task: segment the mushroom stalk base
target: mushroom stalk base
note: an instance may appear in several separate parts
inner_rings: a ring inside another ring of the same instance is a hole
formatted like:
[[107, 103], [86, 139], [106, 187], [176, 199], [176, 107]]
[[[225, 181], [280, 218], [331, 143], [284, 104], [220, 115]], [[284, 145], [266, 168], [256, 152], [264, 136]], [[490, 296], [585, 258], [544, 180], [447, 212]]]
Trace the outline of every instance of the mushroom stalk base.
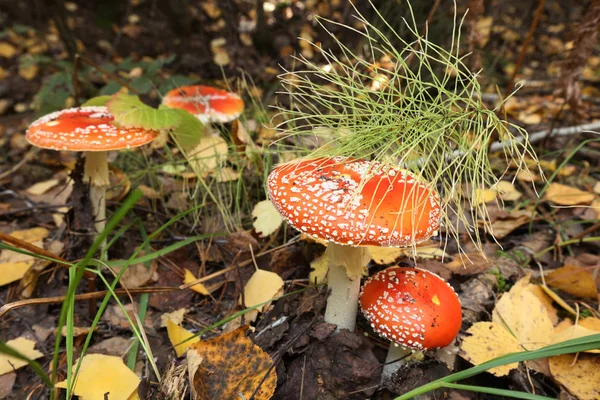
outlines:
[[404, 348], [400, 346], [397, 346], [391, 343], [385, 360], [385, 364], [383, 368], [381, 380], [383, 382], [392, 378], [393, 375], [406, 363], [406, 359], [412, 354], [412, 351]]
[[106, 190], [109, 185], [109, 175], [107, 157], [107, 152], [87, 152], [84, 167], [84, 181], [89, 183], [90, 187], [90, 200], [95, 220], [95, 229], [98, 234], [104, 230], [106, 223], [106, 213], [105, 209], [106, 199]]
[[329, 242], [327, 250], [329, 259], [328, 288], [332, 291], [327, 300], [327, 304], [324, 318], [325, 322], [337, 325], [337, 330], [344, 329], [354, 331], [359, 298], [361, 277], [364, 270], [370, 259], [370, 256], [367, 249], [363, 247], [356, 247], [344, 246]]

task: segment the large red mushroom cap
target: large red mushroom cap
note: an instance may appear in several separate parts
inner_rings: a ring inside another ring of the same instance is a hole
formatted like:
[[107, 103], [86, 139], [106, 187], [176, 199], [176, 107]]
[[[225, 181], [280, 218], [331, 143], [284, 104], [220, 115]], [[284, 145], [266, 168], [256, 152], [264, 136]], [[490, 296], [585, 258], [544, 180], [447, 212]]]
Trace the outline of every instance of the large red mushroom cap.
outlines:
[[460, 301], [451, 286], [437, 275], [426, 270], [415, 268], [392, 267], [381, 271], [375, 274], [364, 284], [360, 297], [360, 304], [363, 313], [375, 331], [381, 336], [403, 347], [419, 350], [426, 350], [444, 347], [450, 344], [458, 334], [462, 321], [462, 313]]
[[26, 134], [26, 139], [33, 145], [43, 148], [55, 150], [86, 151], [105, 151], [126, 149], [141, 146], [155, 139], [159, 135], [158, 131], [139, 128], [121, 128], [112, 124], [114, 117], [106, 107], [80, 107], [63, 110], [46, 115], [33, 122], [29, 127]]
[[439, 227], [440, 205], [437, 192], [422, 182], [410, 172], [380, 163], [341, 157], [314, 159], [288, 163], [277, 166], [268, 177], [269, 198], [286, 221], [297, 229], [319, 238], [340, 244], [357, 246], [362, 245], [406, 247], [423, 241], [436, 234]]
[[204, 123], [215, 122], [227, 123], [234, 120], [242, 113], [244, 106], [243, 100], [236, 94], [208, 86], [198, 85], [177, 88], [170, 91], [163, 97], [162, 104], [168, 107], [184, 109], [196, 117]]

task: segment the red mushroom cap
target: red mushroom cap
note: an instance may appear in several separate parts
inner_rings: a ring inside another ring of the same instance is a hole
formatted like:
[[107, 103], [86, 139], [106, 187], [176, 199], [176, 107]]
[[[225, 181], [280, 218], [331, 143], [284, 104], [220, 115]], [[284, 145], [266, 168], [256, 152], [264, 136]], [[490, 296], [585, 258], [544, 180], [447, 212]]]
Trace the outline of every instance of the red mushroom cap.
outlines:
[[46, 115], [33, 122], [27, 130], [26, 137], [29, 143], [38, 147], [56, 150], [87, 151], [104, 151], [117, 150], [141, 146], [155, 139], [159, 135], [158, 131], [139, 128], [121, 128], [112, 124], [114, 117], [106, 107], [81, 107], [63, 110]]
[[208, 86], [198, 85], [177, 88], [170, 91], [163, 97], [162, 103], [168, 107], [184, 109], [205, 123], [214, 122], [226, 123], [235, 119], [242, 113], [244, 106], [243, 100], [236, 94]]
[[434, 235], [439, 227], [440, 204], [438, 194], [431, 188], [421, 182], [410, 172], [377, 162], [372, 162], [340, 157], [291, 162], [277, 166], [268, 177], [269, 198], [286, 221], [297, 229], [319, 238], [341, 244], [358, 246], [363, 245], [406, 247], [423, 241]]
[[450, 285], [437, 275], [426, 270], [415, 268], [392, 267], [381, 271], [375, 274], [364, 284], [360, 297], [360, 304], [363, 313], [375, 331], [381, 336], [404, 347], [420, 350], [426, 350], [444, 347], [450, 344], [457, 335], [460, 329], [462, 321], [462, 314], [460, 300]]

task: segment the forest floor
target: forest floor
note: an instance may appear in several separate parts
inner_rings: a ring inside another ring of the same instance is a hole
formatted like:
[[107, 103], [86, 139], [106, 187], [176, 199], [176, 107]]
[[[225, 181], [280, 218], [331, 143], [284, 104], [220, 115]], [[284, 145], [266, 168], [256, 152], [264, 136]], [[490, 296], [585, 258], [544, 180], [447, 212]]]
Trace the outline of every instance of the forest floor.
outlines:
[[[523, 87], [504, 104], [501, 116], [529, 131], [540, 164], [529, 158], [530, 174], [507, 167], [500, 151], [489, 153], [491, 164], [506, 185], [481, 192], [494, 236], [481, 225], [481, 247], [469, 243], [470, 232], [460, 231], [459, 240], [444, 241], [444, 232], [411, 251], [399, 249], [373, 251], [368, 275], [393, 265], [417, 266], [439, 274], [457, 291], [463, 307], [462, 329], [454, 344], [413, 361], [390, 381], [381, 383], [381, 369], [389, 343], [376, 335], [361, 314], [355, 332], [334, 333], [334, 327], [322, 321], [327, 295], [326, 286], [312, 284], [322, 269], [324, 244], [300, 235], [284, 223], [264, 232], [265, 218], [254, 206], [266, 199], [265, 179], [272, 165], [288, 157], [278, 150], [299, 144], [279, 138], [275, 125], [284, 122], [273, 106], [290, 106], [277, 75], [298, 66], [292, 55], [301, 55], [319, 65], [326, 61], [306, 40], [335, 50], [335, 40], [314, 20], [317, 15], [360, 28], [349, 5], [342, 1], [264, 2], [265, 36], [261, 36], [254, 1], [163, 2], [132, 0], [125, 2], [53, 2], [65, 9], [31, 7], [31, 1], [0, 9], [0, 231], [74, 263], [83, 258], [95, 236], [84, 186], [73, 183], [81, 169], [78, 153], [35, 149], [25, 139], [26, 128], [40, 115], [76, 105], [94, 96], [132, 89], [148, 104], [156, 107], [167, 90], [196, 82], [229, 89], [242, 95], [247, 107], [238, 122], [213, 127], [227, 144], [212, 165], [203, 164], [207, 175], [199, 178], [172, 143], [158, 141], [137, 150], [111, 155], [111, 190], [107, 195], [109, 219], [136, 187], [144, 192], [109, 237], [108, 267], [98, 269], [109, 282], [139, 249], [119, 283], [131, 293], [112, 298], [98, 323], [92, 323], [104, 294], [89, 300], [85, 293], [106, 290], [105, 282], [98, 276], [80, 285], [70, 330], [74, 360], [79, 357], [91, 326], [95, 326], [87, 353], [122, 357], [135, 372], [138, 398], [192, 398], [186, 387], [193, 387], [199, 398], [267, 398], [272, 370], [276, 373], [273, 398], [390, 399], [432, 381], [510, 352], [535, 349], [580, 335], [571, 328], [600, 333], [598, 290], [600, 279], [600, 143], [600, 47], [594, 40], [586, 53], [578, 47], [583, 32], [587, 5], [555, 0], [545, 2], [530, 42], [527, 35], [537, 15], [538, 2], [495, 1], [485, 9], [471, 12], [465, 21], [464, 50], [474, 53], [466, 61], [473, 70], [483, 69], [480, 79], [484, 100], [492, 109], [517, 81]], [[38, 353], [32, 353], [47, 373], [51, 371], [56, 329], [70, 274], [60, 265], [3, 249], [0, 253], [0, 336], [4, 342], [19, 338], [32, 340]], [[584, 352], [505, 366], [462, 380], [463, 384], [513, 390], [562, 399], [600, 399], [600, 355]], [[415, 3], [414, 15], [420, 27], [429, 16], [428, 39], [443, 46], [451, 30], [453, 13], [460, 15], [480, 2], [459, 1], [456, 9], [445, 1]], [[29, 366], [13, 371], [10, 362], [0, 361], [9, 366], [0, 371], [0, 399], [49, 398], [50, 392]], [[185, 372], [191, 362], [177, 357], [178, 345], [190, 331], [211, 340], [201, 354], [211, 359], [209, 378]], [[424, 395], [432, 399], [488, 399], [489, 395], [447, 386]], [[394, 2], [374, 2], [399, 33], [408, 9]], [[366, 48], [360, 35], [333, 25], [330, 31], [351, 48]], [[256, 292], [275, 302], [243, 315], [245, 297]], [[67, 378], [67, 356], [63, 340], [58, 356], [57, 382]], [[142, 346], [136, 339], [136, 315], [144, 315]], [[274, 273], [259, 284], [250, 280], [258, 269]], [[239, 375], [255, 385], [247, 393], [234, 383]], [[76, 86], [70, 56], [81, 53]], [[103, 377], [92, 390], [101, 391], [113, 384]], [[358, 10], [373, 15], [368, 3], [357, 1]], [[200, 285], [179, 289], [196, 278], [205, 278]], [[113, 398], [135, 398], [131, 391]], [[255, 154], [241, 160], [231, 154]], [[250, 324], [247, 334], [237, 328]], [[578, 61], [575, 73], [568, 63]]]

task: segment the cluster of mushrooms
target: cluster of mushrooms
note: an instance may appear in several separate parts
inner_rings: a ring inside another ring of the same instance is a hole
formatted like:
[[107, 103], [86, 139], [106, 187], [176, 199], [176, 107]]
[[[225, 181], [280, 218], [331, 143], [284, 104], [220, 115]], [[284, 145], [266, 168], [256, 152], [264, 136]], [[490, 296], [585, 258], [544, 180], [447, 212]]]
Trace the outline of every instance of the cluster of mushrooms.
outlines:
[[[454, 340], [460, 330], [462, 319], [461, 303], [450, 285], [437, 275], [424, 269], [393, 267], [380, 271], [368, 279], [361, 290], [360, 283], [370, 259], [366, 246], [406, 247], [415, 245], [437, 234], [440, 218], [440, 201], [437, 192], [408, 171], [380, 163], [341, 157], [294, 161], [276, 166], [267, 179], [271, 202], [290, 225], [304, 233], [328, 242], [326, 253], [329, 258], [328, 286], [330, 290], [324, 320], [342, 329], [354, 330], [357, 310], [359, 302], [364, 315], [378, 334], [392, 342], [386, 363], [405, 356], [411, 352], [446, 347]], [[383, 376], [390, 376], [395, 367], [384, 368]]]
[[[66, 109], [46, 115], [33, 122], [27, 130], [26, 138], [30, 144], [44, 149], [85, 152], [84, 181], [89, 184], [90, 199], [97, 233], [103, 232], [106, 220], [105, 207], [106, 191], [110, 184], [107, 157], [108, 152], [134, 148], [149, 143], [158, 137], [160, 131], [131, 127], [120, 127], [114, 123], [114, 117], [105, 106], [92, 106]], [[244, 103], [239, 95], [203, 85], [194, 85], [173, 89], [162, 98], [163, 104], [168, 107], [184, 109], [206, 124], [213, 122], [226, 123], [235, 119], [243, 112]]]

